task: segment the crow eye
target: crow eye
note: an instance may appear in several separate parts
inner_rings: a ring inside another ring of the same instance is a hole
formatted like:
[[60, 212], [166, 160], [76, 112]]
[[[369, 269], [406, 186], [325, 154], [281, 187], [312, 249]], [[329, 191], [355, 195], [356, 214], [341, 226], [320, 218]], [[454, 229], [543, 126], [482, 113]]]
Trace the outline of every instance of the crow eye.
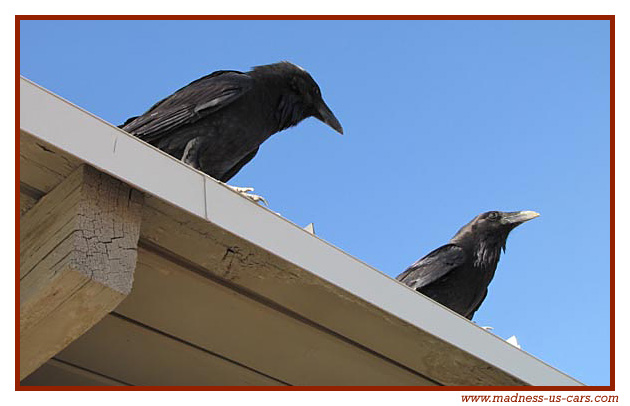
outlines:
[[496, 220], [499, 216], [498, 212], [494, 211], [489, 213], [488, 218], [492, 220]]

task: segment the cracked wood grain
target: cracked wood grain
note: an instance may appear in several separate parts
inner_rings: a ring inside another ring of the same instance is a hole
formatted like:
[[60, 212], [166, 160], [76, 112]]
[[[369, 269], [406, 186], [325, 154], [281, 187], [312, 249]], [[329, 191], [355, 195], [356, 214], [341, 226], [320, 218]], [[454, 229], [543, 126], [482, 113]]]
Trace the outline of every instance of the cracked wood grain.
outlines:
[[131, 291], [137, 256], [137, 247], [142, 212], [143, 196], [139, 191], [87, 165], [78, 168], [41, 199], [21, 217], [20, 240], [20, 373], [22, 379], [82, 334], [117, 306]]

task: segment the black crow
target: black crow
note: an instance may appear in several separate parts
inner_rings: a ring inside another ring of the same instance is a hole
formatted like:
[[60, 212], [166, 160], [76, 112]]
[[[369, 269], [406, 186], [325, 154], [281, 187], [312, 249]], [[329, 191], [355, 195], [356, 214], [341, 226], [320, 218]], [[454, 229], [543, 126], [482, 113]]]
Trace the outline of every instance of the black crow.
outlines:
[[456, 312], [470, 320], [487, 295], [487, 288], [493, 277], [501, 254], [501, 249], [505, 250], [506, 241], [510, 231], [520, 224], [539, 216], [537, 212], [529, 211], [507, 212], [491, 211], [479, 215], [458, 231], [449, 243], [433, 251], [412, 265], [396, 279]]
[[338, 132], [343, 133], [342, 126], [323, 100], [319, 87], [308, 72], [288, 61], [255, 67], [249, 72], [226, 70], [217, 71], [194, 81], [157, 103], [141, 116], [131, 118], [119, 127], [222, 182], [227, 182], [246, 164], [253, 159], [262, 143], [273, 134], [297, 124], [308, 117], [315, 117], [328, 125]]

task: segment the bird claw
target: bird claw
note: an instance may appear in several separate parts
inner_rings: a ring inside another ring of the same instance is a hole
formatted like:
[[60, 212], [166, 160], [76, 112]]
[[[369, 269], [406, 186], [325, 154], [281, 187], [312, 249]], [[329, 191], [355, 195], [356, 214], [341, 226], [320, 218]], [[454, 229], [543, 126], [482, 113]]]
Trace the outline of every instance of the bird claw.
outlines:
[[229, 187], [236, 192], [245, 197], [251, 200], [256, 203], [261, 202], [266, 206], [269, 207], [268, 203], [264, 197], [254, 194], [252, 194], [248, 193], [254, 191], [254, 187], [239, 187], [227, 185]]
[[239, 193], [243, 194], [251, 191], [255, 191], [253, 187], [240, 187], [232, 186], [228, 185], [229, 187], [238, 193]]

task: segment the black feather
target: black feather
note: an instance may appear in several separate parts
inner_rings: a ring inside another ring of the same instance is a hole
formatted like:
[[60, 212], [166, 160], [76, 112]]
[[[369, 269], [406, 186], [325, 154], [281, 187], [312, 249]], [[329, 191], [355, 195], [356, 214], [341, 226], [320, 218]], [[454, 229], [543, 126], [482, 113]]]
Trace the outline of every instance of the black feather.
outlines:
[[515, 227], [539, 214], [532, 212], [488, 212], [479, 215], [459, 230], [449, 243], [433, 251], [412, 265], [396, 279], [465, 317], [471, 319], [487, 295], [487, 289], [494, 275], [501, 253], [505, 246], [508, 234]]
[[306, 71], [288, 62], [259, 66], [246, 73], [230, 70], [217, 71], [196, 80], [155, 104], [141, 116], [130, 118], [120, 127], [124, 130], [178, 158], [217, 179], [225, 182], [235, 175], [241, 168], [255, 156], [260, 145], [274, 133], [295, 125], [304, 119], [313, 116], [341, 132], [341, 126], [325, 104], [316, 83]]

